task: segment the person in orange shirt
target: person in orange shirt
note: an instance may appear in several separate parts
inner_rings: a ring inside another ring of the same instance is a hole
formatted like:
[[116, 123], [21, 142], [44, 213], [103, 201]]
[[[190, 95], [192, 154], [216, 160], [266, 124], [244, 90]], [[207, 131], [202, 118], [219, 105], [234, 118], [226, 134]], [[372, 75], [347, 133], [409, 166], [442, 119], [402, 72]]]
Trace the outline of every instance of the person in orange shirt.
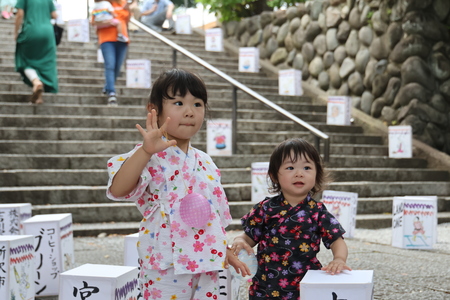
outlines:
[[129, 3], [124, 0], [109, 0], [114, 9], [114, 11], [116, 18], [121, 24], [121, 28], [122, 30], [121, 35], [125, 37], [128, 42], [122, 42], [118, 40], [119, 33], [117, 26], [103, 27], [104, 23], [100, 22], [96, 22], [92, 17], [92, 25], [100, 25], [97, 29], [98, 40], [104, 59], [104, 67], [105, 83], [103, 93], [107, 95], [108, 106], [118, 106], [115, 84], [117, 78], [120, 74], [120, 70], [126, 55], [129, 42], [128, 32], [127, 27], [130, 17]]

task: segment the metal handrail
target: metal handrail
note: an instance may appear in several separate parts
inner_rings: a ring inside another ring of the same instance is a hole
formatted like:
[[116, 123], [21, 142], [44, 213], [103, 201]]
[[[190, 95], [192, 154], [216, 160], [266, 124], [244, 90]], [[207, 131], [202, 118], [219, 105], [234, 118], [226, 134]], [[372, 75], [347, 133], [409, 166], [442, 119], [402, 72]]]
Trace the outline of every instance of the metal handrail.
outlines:
[[237, 118], [237, 89], [239, 89], [260, 101], [265, 105], [273, 109], [311, 132], [315, 138], [315, 146], [320, 154], [320, 139], [324, 139], [324, 161], [329, 162], [330, 140], [328, 135], [322, 132], [276, 104], [244, 85], [234, 79], [218, 69], [167, 38], [138, 21], [132, 17], [130, 22], [174, 49], [173, 50], [173, 67], [176, 68], [176, 55], [177, 51], [181, 53], [207, 69], [229, 82], [233, 87], [233, 110], [232, 115], [233, 119], [232, 124], [233, 154], [235, 154], [236, 148], [236, 140], [237, 136], [236, 132]]

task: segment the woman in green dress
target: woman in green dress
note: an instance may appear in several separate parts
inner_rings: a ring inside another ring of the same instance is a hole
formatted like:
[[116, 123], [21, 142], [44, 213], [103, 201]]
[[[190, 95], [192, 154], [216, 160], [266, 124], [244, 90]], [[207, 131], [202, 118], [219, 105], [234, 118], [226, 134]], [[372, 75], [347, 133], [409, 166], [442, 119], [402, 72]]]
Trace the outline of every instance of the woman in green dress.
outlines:
[[42, 92], [58, 93], [58, 82], [56, 58], [56, 45], [53, 26], [49, 20], [57, 18], [54, 4], [52, 0], [18, 0], [16, 6], [17, 10], [15, 24], [15, 36], [16, 44], [15, 61], [16, 71], [20, 73], [24, 82], [33, 88], [33, 92], [30, 101], [37, 104], [43, 103]]

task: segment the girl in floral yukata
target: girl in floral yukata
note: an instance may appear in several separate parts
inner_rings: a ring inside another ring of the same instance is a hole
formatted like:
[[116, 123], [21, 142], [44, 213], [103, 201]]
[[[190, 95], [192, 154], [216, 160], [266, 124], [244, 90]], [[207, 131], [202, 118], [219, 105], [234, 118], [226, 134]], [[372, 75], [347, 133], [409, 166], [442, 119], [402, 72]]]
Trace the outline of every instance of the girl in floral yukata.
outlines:
[[106, 195], [111, 199], [134, 201], [143, 216], [139, 231], [138, 250], [141, 270], [140, 277], [141, 292], [144, 299], [218, 299], [219, 293], [218, 271], [228, 266], [228, 262], [244, 275], [250, 274], [248, 267], [243, 263], [228, 249], [225, 228], [231, 220], [227, 199], [220, 181], [220, 171], [207, 154], [191, 146], [190, 140], [200, 129], [204, 120], [207, 103], [207, 91], [204, 83], [197, 75], [180, 69], [173, 69], [164, 73], [154, 82], [147, 109], [146, 131], [140, 125], [136, 125], [144, 140], [128, 153], [113, 157], [108, 161], [109, 181]]
[[[249, 254], [253, 252], [252, 247], [258, 244], [257, 254], [258, 270], [249, 289], [249, 299], [300, 299], [300, 281], [308, 270], [324, 270], [329, 273], [336, 274], [344, 270], [352, 270], [346, 264], [348, 252], [346, 244], [341, 236], [346, 233], [334, 216], [328, 212], [324, 204], [315, 200], [311, 197], [321, 190], [326, 180], [326, 176], [319, 153], [313, 146], [303, 139], [289, 139], [278, 145], [272, 154], [270, 160], [268, 173], [271, 183], [271, 190], [279, 195], [271, 198], [267, 198], [255, 205], [249, 213], [241, 219], [245, 232], [235, 238], [232, 246], [233, 252], [238, 253], [244, 248]], [[331, 248], [334, 258], [327, 266], [323, 267], [316, 257], [319, 251], [321, 238], [326, 248]]]

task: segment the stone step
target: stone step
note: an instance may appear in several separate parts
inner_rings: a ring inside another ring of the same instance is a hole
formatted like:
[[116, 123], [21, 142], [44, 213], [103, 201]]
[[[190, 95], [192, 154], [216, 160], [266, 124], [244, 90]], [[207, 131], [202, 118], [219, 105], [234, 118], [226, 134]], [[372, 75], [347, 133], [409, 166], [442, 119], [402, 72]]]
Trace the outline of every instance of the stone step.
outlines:
[[[0, 170], [0, 186], [4, 187], [23, 186], [44, 186], [49, 184], [60, 185], [101, 185], [108, 181], [108, 174], [106, 168], [100, 169], [24, 169]], [[449, 172], [440, 170], [420, 169], [404, 168], [400, 169], [380, 168], [328, 168], [332, 175], [334, 182], [349, 182], [361, 180], [375, 182], [389, 181], [397, 183], [411, 181], [436, 182], [447, 182], [449, 179]], [[251, 172], [250, 168], [221, 168], [222, 177], [220, 181], [224, 184], [251, 183]]]
[[[106, 203], [76, 204], [32, 205], [32, 215], [47, 214], [72, 213], [73, 223], [88, 223], [92, 220], [97, 220], [97, 222], [117, 222], [140, 221], [142, 217], [140, 213], [133, 202], [118, 202], [110, 201]], [[392, 205], [393, 197], [389, 198], [359, 198], [357, 206], [357, 216], [370, 215], [387, 215], [391, 216], [392, 212]], [[229, 202], [231, 216], [235, 219], [239, 219], [251, 210], [256, 203], [248, 201], [240, 202]], [[438, 197], [438, 212], [445, 212], [450, 204], [450, 197]]]
[[[112, 141], [117, 140], [122, 141], [139, 140], [142, 138], [137, 129], [117, 129], [113, 130], [106, 128], [59, 128], [37, 127], [0, 127], [0, 140], [59, 140], [63, 141], [74, 140], [86, 141], [87, 140], [93, 140]], [[249, 131], [239, 130], [237, 133], [237, 140], [249, 142], [278, 142], [282, 138], [286, 139], [292, 136], [292, 133], [288, 131]], [[382, 145], [382, 141], [381, 137], [368, 135], [344, 133], [342, 134], [334, 133], [329, 135], [331, 144], [337, 143], [346, 144], [365, 144]], [[202, 142], [206, 140], [207, 136], [206, 130], [202, 129], [191, 140], [192, 143]], [[295, 135], [305, 139], [314, 144], [313, 138], [308, 131], [298, 131]]]
[[[70, 154], [66, 155], [60, 154], [0, 154], [0, 164], [3, 170], [20, 169], [83, 169], [101, 169], [106, 168], [105, 162], [112, 156], [107, 154]], [[389, 159], [388, 157], [378, 156], [331, 155], [330, 160], [327, 166], [337, 168], [347, 167], [390, 168], [426, 168], [427, 164], [426, 160], [416, 158], [406, 159]], [[212, 157], [216, 165], [220, 168], [226, 168], [243, 167], [250, 168], [253, 162], [269, 162], [270, 154], [250, 155], [233, 155], [233, 160], [226, 156], [214, 156]]]
[[[58, 79], [60, 84], [64, 83], [83, 84], [97, 84], [101, 85], [104, 84], [104, 79], [102, 75], [95, 76], [90, 73], [89, 76], [77, 75], [70, 75], [62, 74], [58, 73]], [[255, 78], [243, 76], [233, 76], [233, 80], [234, 79], [245, 85], [259, 85], [270, 86], [278, 89], [278, 79], [270, 78]], [[0, 81], [15, 81], [22, 82], [21, 75], [17, 72], [2, 72], [0, 75]], [[209, 84], [211, 82], [226, 82], [226, 81], [210, 72], [205, 72], [205, 74], [201, 76], [203, 80]], [[126, 77], [122, 76], [117, 79], [116, 84], [119, 85], [126, 85]], [[159, 74], [154, 72], [151, 75], [151, 82], [155, 81]], [[97, 73], [103, 73], [103, 69], [99, 69]], [[123, 70], [125, 74], [125, 66]]]
[[[101, 153], [113, 155], [130, 151], [139, 141], [47, 141], [4, 140], [0, 140], [0, 153], [27, 154], [50, 154], [54, 153], [63, 154], [94, 154]], [[330, 154], [351, 155], [370, 155], [385, 156], [389, 153], [386, 145], [371, 145], [357, 144], [353, 145], [345, 144], [333, 144], [330, 148]], [[280, 138], [278, 142], [269, 143], [255, 142], [251, 143], [238, 141], [236, 154], [267, 154], [272, 153], [273, 149], [284, 139]], [[206, 151], [206, 143], [193, 143], [192, 145], [202, 151]]]
[[[115, 234], [125, 235], [137, 233], [139, 228], [139, 221], [131, 222], [114, 222], [92, 223], [73, 223], [73, 233], [75, 237], [90, 236], [97, 236], [100, 234], [117, 235]], [[376, 214], [374, 215], [357, 215], [356, 220], [356, 228], [377, 229], [392, 227], [392, 216], [389, 214]], [[450, 213], [442, 212], [438, 214], [438, 223], [441, 224], [450, 222]], [[239, 219], [233, 219], [231, 223], [227, 228], [227, 230], [243, 230]]]
[[[105, 233], [109, 235], [119, 234], [123, 235], [132, 234], [138, 232], [139, 222], [116, 222], [94, 223], [85, 223], [83, 224], [75, 223], [73, 227], [73, 232], [75, 237], [88, 236], [97, 236], [101, 233]], [[356, 228], [374, 229], [389, 228], [392, 226], [392, 215], [388, 214], [376, 214], [372, 215], [356, 215]], [[446, 212], [442, 212], [437, 214], [438, 223], [441, 224], [450, 222], [450, 213]], [[231, 223], [227, 228], [227, 230], [243, 230], [239, 219], [233, 219]]]
[[[82, 76], [88, 70], [90, 76], [102, 78], [104, 73], [103, 65], [99, 63], [96, 67], [92, 65], [88, 67], [81, 67], [77, 65], [72, 66], [68, 66], [58, 65], [58, 75], [65, 75]], [[212, 76], [214, 81], [219, 80], [224, 81], [217, 75], [197, 64], [193, 65], [187, 61], [185, 62], [181, 62], [176, 66], [179, 68], [185, 68], [190, 70], [198, 74], [202, 77]], [[242, 77], [246, 77], [250, 78], [254, 77], [259, 78], [263, 78], [267, 79], [267, 76], [263, 75], [263, 73], [253, 73], [257, 76], [252, 75], [244, 74], [236, 69], [230, 69], [225, 73], [239, 82], [238, 78]], [[155, 74], [159, 74], [160, 71], [167, 69], [172, 68], [172, 63], [158, 64], [152, 63], [152, 78], [155, 79]], [[13, 62], [3, 63], [0, 60], [0, 72], [15, 72], [15, 67]], [[277, 82], [278, 78], [270, 78], [276, 82]], [[125, 68], [122, 69], [122, 74], [125, 74]]]
[[[87, 70], [98, 68], [103, 70], [104, 64], [96, 61], [87, 60], [79, 59], [62, 58], [57, 61], [57, 67], [71, 67], [84, 68]], [[153, 73], [158, 74], [162, 71], [172, 67], [172, 58], [165, 60], [158, 60], [152, 61], [151, 68]], [[213, 66], [227, 74], [239, 74], [237, 65], [226, 63], [228, 62], [215, 62]], [[177, 67], [193, 69], [192, 71], [194, 71], [205, 68], [197, 64], [191, 60], [184, 60], [177, 62]], [[10, 64], [14, 63], [14, 57], [5, 56], [1, 57], [0, 55], [0, 64]], [[148, 58], [150, 58], [150, 54]]]
[[[59, 90], [63, 93], [79, 93], [82, 91], [86, 93], [92, 94], [97, 93], [101, 93], [102, 89], [102, 84], [93, 85], [83, 84], [79, 84], [59, 83]], [[138, 96], [147, 97], [149, 93], [150, 89], [146, 88], [130, 88], [123, 85], [116, 85], [116, 93], [122, 97], [131, 96]], [[17, 81], [0, 81], [0, 91], [28, 91], [31, 89], [21, 82]], [[248, 87], [258, 93], [278, 93], [278, 87], [262, 86], [255, 85], [253, 86], [249, 85]], [[224, 89], [230, 87], [229, 83], [222, 83], [214, 82], [207, 85], [207, 89]]]
[[[172, 51], [167, 51], [170, 49], [166, 46], [150, 45], [142, 49], [137, 49], [133, 47], [130, 47], [127, 53], [127, 59], [147, 59], [151, 61], [151, 64], [158, 63], [171, 63], [173, 58]], [[64, 48], [58, 48], [57, 55], [57, 60], [63, 59], [86, 60], [93, 62], [97, 62], [97, 49], [77, 49], [76, 52], [72, 49], [62, 47]], [[214, 63], [218, 62], [236, 66], [236, 72], [238, 69], [238, 58], [233, 58], [233, 57], [217, 55], [211, 52], [205, 51], [198, 53], [204, 61], [214, 61]], [[6, 48], [5, 45], [0, 43], [0, 57], [14, 57], [15, 52], [15, 48]], [[178, 53], [177, 56], [177, 62], [193, 61], [190, 58]], [[262, 80], [267, 80], [267, 77], [260, 76]], [[159, 53], [157, 57], [154, 56], [155, 53]]]
[[[22, 107], [18, 107], [14, 112], [6, 114], [11, 118], [19, 118], [25, 115], [32, 117], [35, 116], [67, 116], [82, 117], [90, 115], [112, 118], [118, 117], [117, 114], [112, 114], [117, 110], [105, 110], [111, 114], [106, 115], [96, 113], [92, 111], [87, 111], [85, 107], [63, 106], [29, 106], [23, 105]], [[237, 118], [251, 120], [257, 119], [272, 120], [286, 120], [286, 117], [273, 110], [252, 108], [254, 109], [237, 109]], [[313, 112], [291, 111], [289, 112], [308, 123], [318, 122], [325, 123], [327, 117], [325, 112]], [[212, 103], [207, 113], [210, 118], [222, 119], [225, 118], [231, 119], [232, 112], [231, 108], [219, 108], [213, 107], [214, 103]], [[123, 113], [122, 118], [142, 116], [140, 117], [145, 118], [148, 112], [142, 106], [129, 111], [127, 114]], [[3, 112], [7, 107], [0, 109], [0, 115], [6, 116]], [[101, 108], [97, 110], [98, 112]], [[88, 112], [91, 114], [86, 114]]]
[[[114, 117], [106, 116], [71, 116], [70, 118], [66, 115], [0, 115], [0, 127], [32, 127], [39, 126], [69, 128], [91, 128], [95, 127], [100, 128], [108, 128], [129, 129], [134, 128], [137, 123], [145, 128], [145, 115], [133, 117], [129, 116], [118, 116]], [[237, 130], [268, 131], [274, 130], [275, 123], [278, 131], [300, 130], [300, 125], [293, 124], [293, 121], [277, 120], [253, 119], [237, 119]], [[324, 132], [357, 133], [362, 133], [362, 128], [358, 126], [348, 126], [328, 125], [318, 122], [309, 122], [309, 124]], [[204, 123], [202, 128], [206, 128]]]
[[[100, 105], [105, 109], [106, 100], [106, 96], [101, 93], [101, 89], [95, 93], [91, 94], [73, 93], [60, 93], [56, 94], [44, 93], [45, 105], [39, 107], [45, 107], [50, 104], [64, 105], [62, 104], [83, 105], [83, 107]], [[308, 111], [326, 112], [326, 106], [322, 105], [315, 105], [311, 104], [311, 99], [307, 97], [296, 96], [282, 96], [271, 93], [260, 94], [278, 105], [288, 110], [303, 110], [304, 107]], [[230, 108], [232, 104], [232, 90], [231, 89], [213, 90], [208, 91], [208, 104], [211, 100], [211, 107], [218, 108]], [[148, 92], [147, 95], [135, 95], [119, 96], [119, 107], [109, 107], [108, 109], [116, 113], [121, 116], [120, 112], [124, 106], [134, 105], [145, 109], [148, 102]], [[29, 105], [29, 101], [31, 94], [31, 89], [20, 91], [0, 91], [0, 103], [15, 102], [16, 104]], [[245, 108], [252, 109], [256, 108], [260, 109], [266, 106], [260, 102], [244, 92], [238, 91], [237, 96], [238, 108]]]
[[[107, 203], [111, 201], [106, 198], [105, 191], [105, 185], [100, 186], [51, 186], [50, 184], [45, 186], [15, 187], [0, 187], [0, 197], [3, 203], [18, 203], [27, 202], [36, 205], [45, 205], [75, 203], [79, 204], [100, 203]], [[357, 182], [333, 182], [328, 185], [328, 189], [340, 191], [349, 191], [357, 193], [362, 198], [387, 197], [410, 195], [420, 196], [421, 195], [435, 195], [443, 197], [450, 195], [450, 182], [423, 182], [419, 181], [401, 182], [389, 182], [355, 181]], [[242, 183], [240, 184], [224, 184], [224, 188], [229, 202], [251, 201], [251, 183]]]
[[[13, 114], [18, 113], [22, 114], [26, 113], [41, 114], [45, 112], [51, 114], [62, 114], [54, 112], [71, 110], [86, 115], [104, 115], [113, 116], [138, 115], [147, 111], [146, 105], [148, 101], [146, 98], [144, 103], [138, 105], [129, 103], [122, 103], [128, 99], [133, 99], [134, 102], [144, 98], [138, 97], [129, 97], [122, 99], [120, 108], [111, 106], [99, 105], [95, 103], [100, 100], [105, 101], [105, 95], [86, 95], [82, 98], [86, 98], [92, 102], [81, 105], [75, 102], [79, 99], [79, 95], [69, 94], [45, 94], [45, 105], [33, 106], [30, 107], [29, 103], [20, 103], [29, 99], [30, 93], [23, 93], [2, 92], [1, 95], [3, 102], [0, 102], [0, 114]], [[327, 113], [327, 107], [324, 105], [318, 105], [310, 104], [310, 98], [299, 98], [298, 101], [274, 99], [272, 102], [284, 108], [289, 111], [295, 111], [321, 115]], [[237, 109], [261, 110], [272, 111], [257, 99], [240, 99], [238, 94]], [[215, 98], [210, 94], [208, 97], [208, 109], [222, 109], [226, 108], [231, 111], [232, 99], [220, 97]], [[62, 102], [61, 100], [67, 98], [73, 98], [71, 102]], [[218, 93], [213, 94], [218, 96]]]

